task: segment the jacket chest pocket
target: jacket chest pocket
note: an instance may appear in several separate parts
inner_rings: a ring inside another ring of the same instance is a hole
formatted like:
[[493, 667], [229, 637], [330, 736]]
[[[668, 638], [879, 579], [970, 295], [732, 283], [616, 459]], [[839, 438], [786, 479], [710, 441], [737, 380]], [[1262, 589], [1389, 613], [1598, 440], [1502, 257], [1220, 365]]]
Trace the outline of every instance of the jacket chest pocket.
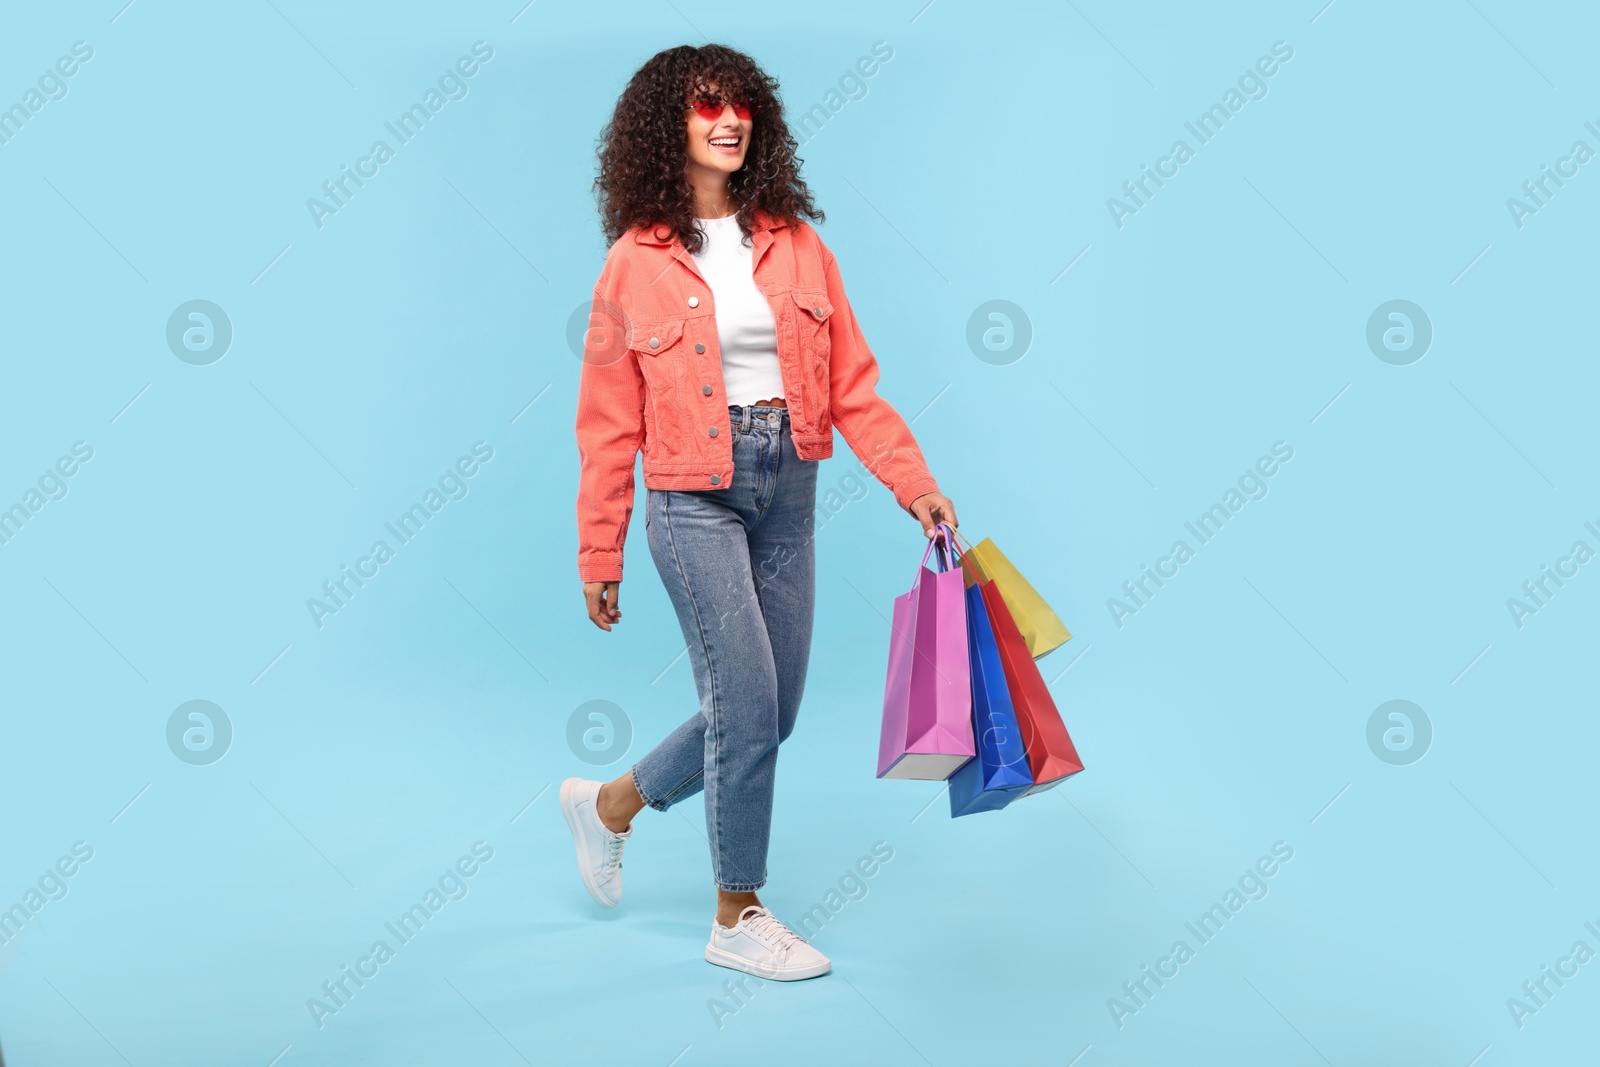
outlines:
[[827, 410], [829, 397], [829, 368], [831, 353], [831, 333], [833, 308], [824, 291], [812, 290], [794, 290], [791, 295], [795, 305], [794, 313], [799, 343], [799, 351], [808, 387], [813, 391], [816, 404], [814, 411]]
[[636, 357], [646, 388], [647, 437], [654, 442], [654, 451], [663, 456], [675, 456], [681, 453], [684, 441], [682, 399], [686, 357], [685, 320], [679, 318], [633, 322], [628, 345]]

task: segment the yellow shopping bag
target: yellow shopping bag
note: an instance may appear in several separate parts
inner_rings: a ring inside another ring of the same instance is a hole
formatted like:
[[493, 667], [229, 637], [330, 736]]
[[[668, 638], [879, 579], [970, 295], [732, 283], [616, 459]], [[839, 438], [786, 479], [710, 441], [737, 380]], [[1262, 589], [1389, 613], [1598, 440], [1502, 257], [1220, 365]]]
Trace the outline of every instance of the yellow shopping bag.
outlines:
[[[980, 581], [992, 581], [1022, 634], [1032, 658], [1039, 659], [1068, 641], [1072, 636], [1060, 618], [992, 540], [986, 537], [977, 545], [967, 547], [961, 558], [968, 586]], [[958, 546], [967, 540], [957, 532]]]

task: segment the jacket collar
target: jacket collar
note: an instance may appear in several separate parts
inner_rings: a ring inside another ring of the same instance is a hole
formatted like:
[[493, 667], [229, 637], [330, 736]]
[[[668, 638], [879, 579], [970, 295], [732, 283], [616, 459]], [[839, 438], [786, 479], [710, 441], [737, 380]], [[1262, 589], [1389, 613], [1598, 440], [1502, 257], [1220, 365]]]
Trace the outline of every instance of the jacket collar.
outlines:
[[[635, 239], [637, 243], [643, 244], [666, 245], [680, 243], [669, 226], [663, 223], [657, 223], [653, 225], [643, 225], [637, 228]], [[755, 212], [753, 223], [753, 231], [772, 230], [788, 227], [787, 221], [771, 215], [763, 209], [758, 208]]]

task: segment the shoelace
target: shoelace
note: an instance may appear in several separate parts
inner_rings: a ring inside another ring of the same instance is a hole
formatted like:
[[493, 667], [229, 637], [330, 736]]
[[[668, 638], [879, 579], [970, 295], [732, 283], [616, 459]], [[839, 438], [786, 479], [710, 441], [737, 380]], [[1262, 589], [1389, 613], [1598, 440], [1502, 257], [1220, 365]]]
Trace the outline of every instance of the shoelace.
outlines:
[[775, 954], [785, 953], [794, 945], [806, 942], [769, 912], [764, 912], [753, 916], [748, 920], [749, 930], [768, 942]]
[[621, 838], [614, 835], [608, 835], [606, 842], [606, 850], [602, 873], [608, 875], [621, 866], [621, 856], [625, 841]]

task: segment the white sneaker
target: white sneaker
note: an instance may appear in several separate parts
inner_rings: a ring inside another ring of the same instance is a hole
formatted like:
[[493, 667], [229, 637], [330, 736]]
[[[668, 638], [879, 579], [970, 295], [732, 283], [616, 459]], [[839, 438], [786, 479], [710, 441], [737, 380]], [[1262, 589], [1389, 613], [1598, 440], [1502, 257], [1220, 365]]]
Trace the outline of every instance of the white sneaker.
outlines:
[[575, 843], [580, 876], [586, 890], [595, 901], [605, 907], [616, 907], [622, 895], [622, 879], [620, 870], [625, 843], [631, 837], [633, 830], [620, 834], [610, 831], [599, 818], [597, 808], [601, 782], [571, 778], [563, 781], [559, 794], [560, 806]]
[[832, 969], [829, 960], [760, 905], [749, 905], [743, 909], [735, 926], [726, 928], [714, 919], [705, 957], [711, 963], [776, 981], [793, 981], [824, 975]]

